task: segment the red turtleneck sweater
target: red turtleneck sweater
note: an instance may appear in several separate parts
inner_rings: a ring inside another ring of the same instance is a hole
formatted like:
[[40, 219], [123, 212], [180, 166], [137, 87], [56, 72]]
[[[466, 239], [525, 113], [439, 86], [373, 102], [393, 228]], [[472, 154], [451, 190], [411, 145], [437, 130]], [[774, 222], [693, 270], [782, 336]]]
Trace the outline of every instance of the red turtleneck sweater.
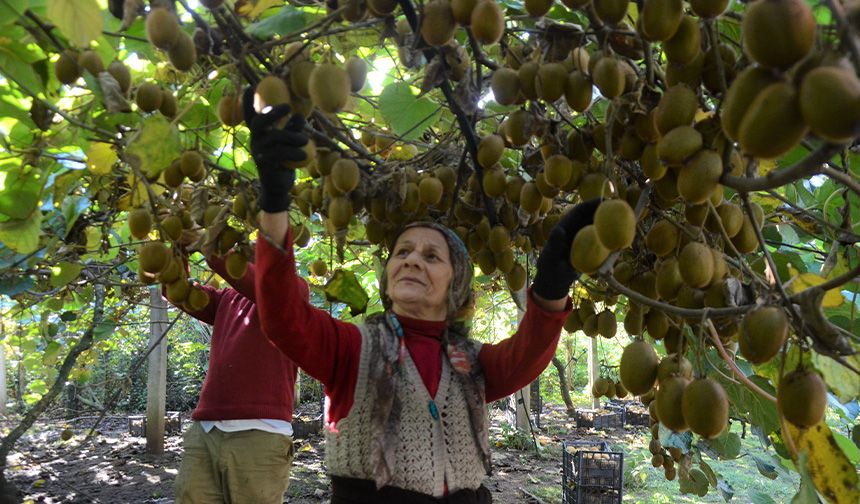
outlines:
[[[299, 291], [291, 236], [288, 232], [284, 252], [264, 239], [258, 239], [256, 250], [256, 295], [259, 318], [264, 333], [292, 360], [309, 374], [323, 383], [329, 402], [328, 420], [330, 428], [334, 428], [339, 420], [347, 416], [352, 406], [357, 379], [362, 337], [357, 326], [331, 317], [327, 312], [313, 307]], [[498, 343], [482, 345], [479, 360], [485, 377], [487, 402], [492, 401], [511, 394], [533, 381], [546, 367], [553, 358], [563, 324], [572, 307], [569, 299], [564, 312], [547, 312], [534, 303], [529, 292], [527, 309], [515, 335]], [[405, 343], [430, 395], [435, 396], [441, 376], [443, 352], [440, 341], [447, 322], [424, 321], [398, 316], [405, 333]]]

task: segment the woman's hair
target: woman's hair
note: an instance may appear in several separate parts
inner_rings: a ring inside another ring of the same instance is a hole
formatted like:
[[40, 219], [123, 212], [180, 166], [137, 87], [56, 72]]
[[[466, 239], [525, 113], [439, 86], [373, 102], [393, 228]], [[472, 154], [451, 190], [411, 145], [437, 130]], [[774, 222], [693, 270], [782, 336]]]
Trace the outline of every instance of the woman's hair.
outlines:
[[[418, 227], [436, 230], [444, 236], [448, 249], [453, 272], [447, 295], [448, 303], [447, 318], [452, 334], [452, 340], [467, 336], [468, 332], [463, 319], [470, 318], [474, 297], [474, 292], [472, 288], [473, 266], [465, 245], [457, 234], [446, 226], [432, 222], [419, 221], [408, 224], [399, 232], [392, 244], [392, 250], [401, 235], [408, 229]], [[380, 280], [380, 296], [384, 307], [389, 310], [392, 303], [387, 294], [387, 266], [388, 260], [385, 261], [385, 272]]]

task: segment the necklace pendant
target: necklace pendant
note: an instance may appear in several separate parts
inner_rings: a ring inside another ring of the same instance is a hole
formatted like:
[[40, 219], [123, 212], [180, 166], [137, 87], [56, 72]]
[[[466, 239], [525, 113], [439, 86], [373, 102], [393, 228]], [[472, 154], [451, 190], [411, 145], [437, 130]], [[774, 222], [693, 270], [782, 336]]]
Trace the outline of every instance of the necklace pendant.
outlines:
[[437, 406], [434, 400], [430, 400], [429, 402], [428, 400], [428, 406], [430, 413], [431, 417], [435, 420], [439, 420], [439, 414]]

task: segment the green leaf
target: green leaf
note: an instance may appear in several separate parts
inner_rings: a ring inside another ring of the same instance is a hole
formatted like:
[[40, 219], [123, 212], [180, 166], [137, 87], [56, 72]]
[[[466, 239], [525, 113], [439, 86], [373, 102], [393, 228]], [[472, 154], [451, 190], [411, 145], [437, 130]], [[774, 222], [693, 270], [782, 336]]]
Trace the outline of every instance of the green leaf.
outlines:
[[749, 502], [753, 504], [776, 504], [776, 502], [769, 494], [760, 491], [756, 491], [749, 494]]
[[159, 114], [151, 116], [145, 120], [141, 128], [128, 145], [126, 152], [132, 164], [142, 171], [144, 175], [151, 179], [155, 178], [181, 154], [181, 146], [178, 130], [168, 119]]
[[398, 82], [385, 87], [379, 97], [379, 107], [382, 115], [394, 134], [402, 137], [406, 140], [413, 140], [419, 138], [425, 130], [434, 124], [438, 117], [438, 106], [426, 97], [418, 98], [416, 93], [408, 83]]
[[365, 312], [369, 300], [368, 296], [362, 288], [357, 277], [353, 272], [341, 269], [338, 269], [326, 285], [324, 290], [327, 300], [331, 302], [342, 302], [347, 304], [350, 309], [350, 313], [354, 316]]
[[856, 465], [860, 462], [860, 448], [849, 438], [833, 430], [832, 434], [837, 444], [845, 454], [851, 464]]
[[73, 321], [77, 319], [77, 313], [73, 311], [69, 310], [71, 311], [64, 311], [64, 312], [60, 314], [60, 319], [65, 322], [69, 322]]
[[736, 433], [726, 431], [718, 437], [714, 439], [707, 440], [703, 439], [699, 442], [699, 446], [710, 454], [715, 454], [720, 460], [729, 460], [737, 458], [740, 454], [741, 448], [741, 441], [740, 436]]
[[27, 8], [28, 0], [0, 0], [0, 26], [3, 26], [14, 23], [18, 17], [22, 16]]
[[112, 335], [116, 328], [116, 324], [111, 321], [103, 321], [95, 327], [93, 331], [94, 340], [98, 341], [107, 338]]
[[688, 431], [681, 433], [675, 433], [660, 423], [659, 426], [659, 438], [662, 445], [667, 448], [675, 447], [682, 450], [682, 452], [687, 453], [690, 449], [692, 442], [692, 433]]
[[12, 276], [8, 277], [0, 278], [0, 295], [4, 295], [12, 297], [25, 291], [31, 288], [36, 284], [31, 276]]
[[15, 219], [25, 219], [36, 210], [45, 179], [39, 170], [31, 166], [26, 166], [22, 163], [16, 162], [0, 166], [0, 213]]
[[[780, 430], [779, 416], [775, 404], [762, 398], [742, 385], [727, 380], [717, 373], [711, 373], [710, 377], [720, 382], [729, 397], [730, 405], [730, 415], [738, 416], [761, 428], [763, 432], [769, 434]], [[773, 387], [769, 385], [766, 379], [753, 375], [750, 379], [770, 393], [774, 394]], [[728, 369], [723, 371], [728, 374]]]
[[799, 455], [799, 461], [797, 465], [798, 466], [801, 478], [800, 486], [798, 492], [792, 499], [791, 504], [817, 504], [819, 502], [816, 491], [807, 467], [808, 457], [807, 452], [801, 452]]
[[290, 6], [285, 6], [275, 14], [260, 21], [250, 24], [246, 29], [247, 33], [260, 40], [265, 40], [277, 35], [283, 36], [301, 31], [307, 25], [315, 21], [318, 17], [306, 12], [301, 9]]
[[56, 288], [63, 287], [73, 280], [78, 277], [83, 268], [83, 264], [77, 263], [62, 262], [51, 268], [52, 273], [50, 280], [50, 285]]
[[24, 254], [28, 254], [36, 251], [39, 247], [40, 228], [42, 217], [41, 211], [35, 210], [28, 219], [16, 219], [0, 223], [0, 241], [10, 248], [19, 253]]
[[67, 237], [78, 218], [90, 205], [91, 201], [87, 198], [79, 196], [73, 196], [62, 200], [62, 211], [65, 223], [64, 237]]
[[[812, 355], [812, 361], [816, 369], [820, 371], [825, 381], [840, 401], [844, 403], [856, 398], [860, 398], [860, 381], [852, 371], [835, 361], [829, 357], [816, 353]], [[856, 370], [860, 365], [860, 355], [856, 354], [851, 356], [843, 356], [844, 360]]]
[[57, 362], [59, 355], [60, 351], [62, 348], [62, 344], [56, 341], [50, 341], [46, 347], [43, 351], [42, 357], [42, 361], [43, 365], [48, 366], [53, 366]]
[[101, 35], [103, 24], [102, 12], [96, 0], [47, 0], [47, 16], [68, 39], [73, 44], [81, 48], [87, 48], [90, 43]]
[[721, 495], [726, 502], [730, 502], [735, 493], [734, 489], [730, 483], [726, 480], [724, 478], [720, 477], [716, 486]]
[[773, 480], [778, 477], [778, 473], [775, 466], [771, 464], [767, 461], [759, 457], [752, 455], [752, 457], [758, 470], [761, 474], [769, 479]]
[[27, 87], [34, 92], [44, 91], [45, 83], [35, 70], [32, 64], [40, 59], [37, 54], [22, 43], [9, 36], [2, 36], [0, 39], [0, 66], [5, 74], [12, 79]]

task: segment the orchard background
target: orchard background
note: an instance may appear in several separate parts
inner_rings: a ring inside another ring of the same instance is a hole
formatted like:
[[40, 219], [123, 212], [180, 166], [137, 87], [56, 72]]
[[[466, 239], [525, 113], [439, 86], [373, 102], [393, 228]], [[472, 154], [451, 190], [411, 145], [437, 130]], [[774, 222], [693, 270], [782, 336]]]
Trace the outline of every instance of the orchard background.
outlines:
[[[653, 418], [651, 430], [612, 441], [629, 455], [625, 479], [631, 498], [649, 500], [677, 491], [697, 499], [857, 503], [860, 456], [860, 323], [857, 319], [860, 272], [860, 164], [855, 143], [860, 130], [860, 6], [855, 2], [796, 0], [644, 0], [478, 0], [345, 0], [323, 3], [300, 0], [0, 0], [0, 302], [5, 422], [0, 450], [3, 496], [13, 502], [40, 487], [13, 489], [21, 454], [15, 446], [49, 438], [61, 457], [92, 450], [95, 430], [56, 429], [56, 419], [134, 413], [146, 408], [146, 358], [169, 347], [165, 396], [169, 410], [191, 410], [206, 370], [208, 330], [171, 307], [151, 341], [151, 314], [163, 307], [158, 282], [174, 304], [206, 305], [197, 282], [224, 283], [206, 270], [201, 253], [226, 255], [230, 274], [242, 275], [256, 239], [255, 174], [241, 112], [241, 91], [257, 84], [257, 107], [287, 103], [308, 119], [308, 161], [299, 163], [291, 213], [300, 272], [311, 280], [314, 303], [349, 321], [379, 310], [377, 280], [387, 244], [400, 224], [430, 218], [454, 228], [467, 244], [478, 272], [473, 336], [492, 342], [511, 334], [542, 243], [563, 212], [578, 201], [604, 196], [596, 223], [574, 241], [571, 262], [585, 274], [573, 292], [574, 306], [553, 365], [543, 375], [543, 398], [569, 414], [598, 396], [641, 395]], [[558, 441], [580, 435], [562, 418], [537, 458], [559, 463]], [[497, 432], [497, 448], [528, 447], [520, 431]], [[737, 482], [759, 479], [760, 489], [735, 496]], [[559, 501], [560, 480], [536, 486], [558, 489], [532, 498]], [[193, 250], [190, 272], [183, 269], [179, 249]], [[597, 355], [589, 378], [585, 363], [588, 352]], [[753, 436], [740, 440], [740, 420]]]

